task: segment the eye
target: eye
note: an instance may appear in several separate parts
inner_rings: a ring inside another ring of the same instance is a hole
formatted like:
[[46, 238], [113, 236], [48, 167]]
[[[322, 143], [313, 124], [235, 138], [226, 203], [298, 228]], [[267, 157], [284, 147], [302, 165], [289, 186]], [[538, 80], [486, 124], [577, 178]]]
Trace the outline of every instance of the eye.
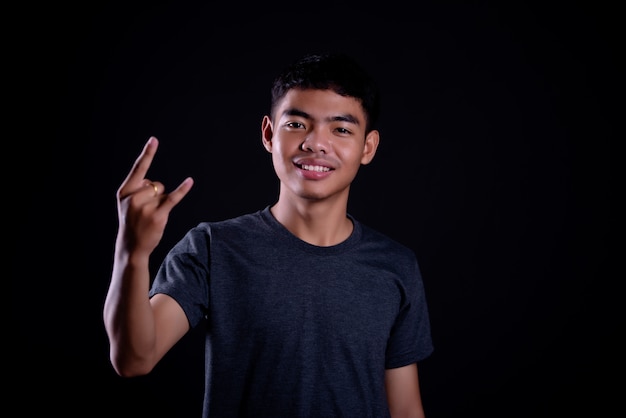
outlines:
[[302, 129], [304, 128], [304, 124], [301, 123], [296, 121], [290, 121], [285, 124], [286, 127], [293, 129]]
[[342, 127], [338, 127], [334, 130], [337, 132], [342, 135], [349, 135], [352, 133], [349, 129]]

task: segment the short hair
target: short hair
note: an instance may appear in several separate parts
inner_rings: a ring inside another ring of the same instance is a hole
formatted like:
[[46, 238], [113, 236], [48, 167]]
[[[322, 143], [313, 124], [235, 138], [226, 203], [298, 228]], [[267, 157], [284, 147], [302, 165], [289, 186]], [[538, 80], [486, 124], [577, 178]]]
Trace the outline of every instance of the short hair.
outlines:
[[361, 103], [366, 119], [366, 133], [375, 128], [379, 114], [380, 100], [378, 86], [374, 80], [355, 59], [343, 53], [323, 53], [319, 54], [308, 54], [294, 62], [275, 78], [271, 90], [271, 112], [272, 118], [277, 104], [290, 89], [312, 89], [331, 90], [340, 95], [355, 98]]

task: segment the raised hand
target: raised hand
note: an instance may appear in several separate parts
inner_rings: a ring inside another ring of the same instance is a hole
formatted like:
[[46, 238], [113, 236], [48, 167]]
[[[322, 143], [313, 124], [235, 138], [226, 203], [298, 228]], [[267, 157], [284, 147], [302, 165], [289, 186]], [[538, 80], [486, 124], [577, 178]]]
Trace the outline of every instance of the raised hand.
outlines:
[[140, 255], [149, 255], [160, 242], [171, 211], [183, 198], [189, 191], [193, 184], [193, 179], [188, 176], [176, 189], [169, 193], [165, 193], [164, 186], [161, 182], [149, 180], [146, 176], [157, 150], [159, 144], [157, 138], [150, 137], [131, 169], [129, 173], [117, 191], [117, 202], [119, 222], [118, 243], [125, 251]]

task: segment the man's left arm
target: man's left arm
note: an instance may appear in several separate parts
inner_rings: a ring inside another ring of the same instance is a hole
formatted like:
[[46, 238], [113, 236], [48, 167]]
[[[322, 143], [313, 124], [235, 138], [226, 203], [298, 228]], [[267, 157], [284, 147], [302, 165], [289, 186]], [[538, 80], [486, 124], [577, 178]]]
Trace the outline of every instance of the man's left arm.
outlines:
[[385, 375], [385, 383], [390, 414], [392, 418], [425, 418], [425, 416], [420, 391], [417, 364], [414, 363], [409, 365], [401, 367], [386, 370]]

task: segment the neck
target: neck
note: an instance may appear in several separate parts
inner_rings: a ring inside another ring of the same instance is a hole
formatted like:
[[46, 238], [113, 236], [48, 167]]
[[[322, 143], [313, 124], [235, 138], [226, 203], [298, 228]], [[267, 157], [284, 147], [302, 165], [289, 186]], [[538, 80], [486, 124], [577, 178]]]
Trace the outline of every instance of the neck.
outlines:
[[347, 201], [340, 202], [322, 201], [294, 201], [280, 198], [277, 203], [270, 208], [273, 215], [285, 228], [300, 239], [313, 245], [322, 246], [332, 246], [340, 243], [349, 237], [353, 229], [353, 224], [347, 216]]

